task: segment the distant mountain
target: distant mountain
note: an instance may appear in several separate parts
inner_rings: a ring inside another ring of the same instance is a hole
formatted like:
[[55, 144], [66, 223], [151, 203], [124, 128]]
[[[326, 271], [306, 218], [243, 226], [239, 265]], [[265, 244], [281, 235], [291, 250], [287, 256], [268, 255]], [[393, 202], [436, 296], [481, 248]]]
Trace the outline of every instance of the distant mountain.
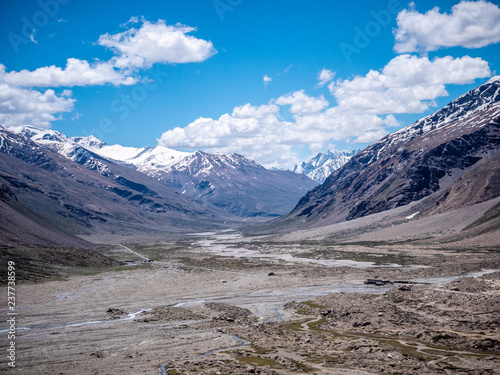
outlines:
[[279, 224], [296, 223], [295, 227], [309, 227], [326, 225], [362, 217], [423, 200], [420, 209], [429, 213], [470, 205], [500, 196], [499, 174], [500, 136], [500, 77], [496, 77], [456, 99], [435, 113], [374, 143], [360, 153], [354, 156], [341, 168], [335, 171], [324, 183], [304, 196], [290, 214], [279, 220]]
[[[210, 204], [223, 209], [229, 213], [240, 217], [269, 216], [278, 216], [289, 212], [300, 198], [316, 184], [307, 177], [290, 172], [275, 170], [269, 170], [249, 159], [237, 154], [212, 154], [199, 151], [192, 153], [181, 152], [160, 146], [135, 149], [116, 145], [112, 146], [104, 145], [92, 140], [96, 146], [90, 147], [92, 151], [106, 157], [112, 158], [133, 166], [139, 171], [144, 173], [161, 181], [183, 195]], [[85, 139], [77, 139], [78, 144], [86, 145], [90, 143]]]
[[232, 214], [243, 217], [264, 216], [278, 216], [289, 212], [304, 193], [317, 185], [306, 176], [287, 171], [269, 170], [249, 159], [237, 154], [213, 154], [198, 151], [162, 168], [150, 169], [144, 172], [158, 179], [182, 194], [214, 205], [223, 209]]
[[97, 171], [104, 176], [111, 175], [105, 160], [89, 151], [85, 148], [80, 146], [77, 142], [60, 132], [49, 129], [40, 129], [25, 125], [26, 126], [9, 127], [9, 131], [26, 137], [33, 141], [38, 145], [61, 155], [84, 166], [88, 169]]
[[361, 150], [356, 150], [351, 152], [332, 150], [325, 151], [327, 152], [319, 153], [308, 161], [295, 166], [290, 169], [292, 172], [304, 174], [313, 180], [319, 183], [323, 183], [330, 174], [341, 167], [353, 156]]
[[132, 166], [143, 173], [150, 174], [156, 170], [160, 170], [165, 168], [185, 157], [189, 156], [191, 153], [178, 151], [161, 146], [137, 148], [131, 147], [126, 147], [119, 145], [109, 145], [93, 136], [87, 137], [75, 137], [71, 139], [79, 145], [87, 149], [106, 158], [121, 162]]
[[12, 130], [30, 138], [38, 144], [106, 176], [110, 174], [106, 161], [113, 161], [132, 168], [162, 182], [187, 198], [193, 199], [208, 207], [215, 206], [215, 210], [223, 210], [232, 215], [243, 217], [251, 217], [260, 216], [269, 217], [282, 215], [290, 211], [304, 194], [317, 184], [305, 176], [286, 171], [268, 170], [248, 158], [235, 154], [210, 154], [199, 151], [191, 153], [177, 151], [161, 146], [142, 148], [126, 147], [119, 145], [109, 145], [93, 136], [70, 138], [59, 132], [52, 130], [38, 129], [27, 126], [12, 128]]
[[[24, 244], [38, 246], [91, 246], [75, 236], [79, 234], [112, 233], [130, 234], [158, 230], [183, 231], [195, 228], [220, 227], [229, 217], [221, 210], [204, 206], [184, 197], [159, 181], [123, 165], [103, 158], [73, 143], [60, 133], [51, 131], [40, 131], [27, 127], [16, 129], [17, 134], [0, 127], [0, 245]], [[27, 136], [37, 139], [37, 143]]]

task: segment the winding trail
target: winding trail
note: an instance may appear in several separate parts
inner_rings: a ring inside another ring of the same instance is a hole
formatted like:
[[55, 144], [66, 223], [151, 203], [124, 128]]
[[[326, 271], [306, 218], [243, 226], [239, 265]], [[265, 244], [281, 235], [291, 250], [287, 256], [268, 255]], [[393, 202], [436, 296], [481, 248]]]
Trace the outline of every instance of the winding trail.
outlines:
[[269, 318], [271, 319], [266, 320], [266, 323], [271, 323], [276, 322], [280, 320], [284, 317], [285, 314], [281, 312], [276, 308], [273, 308], [272, 311], [274, 311], [276, 314], [277, 315], [273, 318]]
[[150, 261], [150, 259], [142, 255], [127, 247], [121, 244], [119, 244], [119, 246], [128, 251], [136, 255], [142, 259], [143, 261], [148, 262]]
[[450, 357], [454, 357], [462, 361], [467, 361], [462, 357], [466, 356], [470, 356], [486, 358], [492, 358], [497, 357], [497, 354], [476, 352], [464, 350], [457, 350], [455, 349], [430, 345], [412, 338], [404, 338], [378, 335], [376, 334], [356, 332], [346, 331], [333, 331], [329, 329], [324, 329], [316, 327], [311, 329], [312, 324], [321, 321], [322, 317], [312, 317], [300, 323], [300, 329], [303, 331], [319, 331], [329, 333], [334, 333], [346, 336], [360, 338], [369, 338], [379, 340], [388, 343], [394, 341], [408, 350], [427, 355], [433, 355], [439, 358], [428, 362], [428, 365], [437, 363]]

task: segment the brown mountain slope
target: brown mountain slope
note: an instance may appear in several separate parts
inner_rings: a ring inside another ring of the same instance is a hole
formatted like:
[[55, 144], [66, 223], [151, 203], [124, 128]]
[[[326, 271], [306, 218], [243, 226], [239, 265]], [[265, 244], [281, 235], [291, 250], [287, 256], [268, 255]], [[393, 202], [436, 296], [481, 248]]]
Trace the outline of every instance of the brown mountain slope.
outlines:
[[[155, 179], [122, 165], [114, 163], [87, 152], [82, 152], [81, 165], [75, 162], [37, 145], [26, 137], [0, 129], [0, 245], [12, 245], [23, 244], [39, 246], [87, 246], [83, 241], [74, 236], [80, 234], [105, 233], [129, 233], [162, 230], [180, 231], [195, 228], [218, 227], [226, 218], [213, 210], [209, 210], [202, 205], [186, 199]], [[93, 168], [98, 164], [100, 168]]]
[[[496, 77], [452, 102], [437, 112], [376, 142], [355, 156], [341, 168], [333, 173], [322, 185], [312, 190], [302, 198], [292, 212], [268, 225], [266, 231], [288, 231], [292, 229], [314, 228], [363, 217], [421, 201], [419, 211], [441, 212], [468, 204], [477, 203], [499, 196], [495, 183], [498, 179], [497, 156], [500, 152], [500, 80]], [[434, 211], [436, 201], [440, 202], [440, 208]], [[474, 185], [466, 184], [473, 181]]]

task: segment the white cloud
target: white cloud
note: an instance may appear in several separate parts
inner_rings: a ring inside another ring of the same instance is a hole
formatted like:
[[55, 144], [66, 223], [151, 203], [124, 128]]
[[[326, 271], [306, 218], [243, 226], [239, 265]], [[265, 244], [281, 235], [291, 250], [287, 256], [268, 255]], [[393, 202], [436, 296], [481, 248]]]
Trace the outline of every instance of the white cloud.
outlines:
[[131, 85], [136, 83], [138, 79], [129, 75], [130, 71], [121, 71], [117, 70], [108, 62], [103, 62], [89, 63], [88, 61], [71, 58], [69, 58], [64, 69], [54, 66], [42, 67], [32, 71], [25, 70], [5, 72], [5, 66], [0, 64], [0, 82], [4, 82], [12, 86], [33, 87], [85, 86], [110, 84], [117, 85]]
[[300, 90], [293, 93], [282, 96], [276, 99], [275, 103], [279, 105], [291, 105], [290, 111], [291, 113], [301, 115], [319, 112], [325, 108], [329, 105], [328, 101], [322, 96], [317, 98], [311, 97], [305, 94], [304, 90]]
[[319, 81], [318, 86], [322, 87], [323, 86], [329, 82], [333, 80], [336, 73], [332, 71], [325, 68], [323, 68], [318, 74], [317, 80], [318, 79]]
[[131, 24], [135, 24], [139, 23], [139, 17], [135, 16], [132, 16], [128, 21], [120, 25], [122, 27], [126, 27]]
[[[7, 72], [5, 66], [0, 63], [0, 122], [6, 126], [23, 125], [27, 124], [40, 127], [50, 127], [50, 122], [61, 118], [56, 115], [71, 111], [75, 100], [71, 99], [72, 91], [64, 90], [58, 97], [52, 89], [41, 92], [30, 88], [88, 86], [111, 84], [116, 86], [123, 85], [133, 85], [140, 81], [138, 71], [155, 63], [182, 63], [203, 61], [216, 52], [211, 42], [196, 38], [187, 34], [196, 30], [191, 27], [182, 25], [168, 26], [160, 19], [156, 24], [142, 20], [143, 24], [138, 30], [133, 28], [115, 35], [105, 34], [100, 37], [99, 43], [114, 50], [118, 55], [106, 62], [96, 61], [92, 63], [74, 58], [68, 58], [65, 68], [53, 66], [41, 67], [33, 71], [24, 70]], [[138, 17], [132, 17], [125, 25], [139, 22]], [[81, 117], [77, 112], [73, 119]], [[32, 42], [36, 42], [32, 33]]]
[[34, 29], [30, 35], [30, 39], [32, 43], [37, 44], [38, 44], [38, 41], [35, 40], [36, 29]]
[[383, 129], [379, 129], [377, 130], [365, 131], [354, 140], [354, 143], [370, 143], [382, 138], [383, 137], [389, 133], [385, 130]]
[[224, 114], [217, 119], [205, 118], [200, 118], [183, 128], [177, 127], [164, 133], [158, 141], [162, 145], [167, 147], [190, 150], [203, 149], [212, 152], [234, 152], [242, 154], [253, 159], [267, 167], [277, 167], [286, 168], [301, 161], [295, 148], [309, 145], [310, 149], [318, 150], [332, 141], [362, 139], [362, 142], [375, 140], [388, 133], [384, 129], [384, 125], [393, 124], [394, 118], [384, 119], [378, 116], [369, 114], [354, 114], [343, 111], [337, 107], [330, 108], [322, 112], [310, 112], [303, 115], [295, 114], [293, 122], [283, 120], [279, 116], [279, 108], [276, 102], [256, 107], [249, 104], [234, 108], [232, 114]]
[[466, 56], [459, 58], [446, 57], [430, 60], [426, 57], [421, 57], [409, 55], [400, 55], [391, 60], [380, 72], [371, 70], [366, 76], [358, 76], [350, 80], [340, 80], [329, 85], [330, 91], [335, 97], [339, 106], [352, 112], [380, 114], [397, 113], [420, 113], [435, 105], [434, 99], [448, 94], [445, 88], [445, 84], [462, 84], [471, 83], [477, 78], [483, 78], [491, 75], [488, 63], [480, 58], [473, 58]]
[[260, 107], [253, 106], [247, 103], [247, 104], [233, 108], [232, 117], [237, 118], [255, 118], [259, 119], [264, 118], [268, 116], [276, 116], [279, 112], [279, 107], [272, 104], [264, 105], [258, 106]]
[[188, 34], [196, 30], [195, 28], [179, 24], [173, 25], [167, 25], [164, 20], [160, 20], [156, 23], [145, 21], [139, 29], [132, 28], [124, 32], [112, 35], [108, 33], [100, 36], [98, 43], [103, 46], [110, 48], [118, 55], [114, 60], [114, 65], [120, 68], [129, 67], [148, 67], [155, 63], [179, 63], [200, 62], [204, 61], [216, 53], [215, 49], [212, 42], [196, 38]]
[[[162, 19], [156, 23], [145, 21], [139, 31], [133, 28], [115, 35], [106, 34], [101, 36], [99, 40], [100, 44], [111, 48], [119, 54], [107, 62], [98, 61], [91, 63], [87, 61], [74, 58], [69, 58], [64, 69], [60, 67], [52, 66], [41, 67], [33, 71], [26, 70], [6, 72], [4, 66], [0, 64], [0, 82], [4, 82], [11, 86], [32, 87], [88, 86], [110, 84], [117, 85], [133, 85], [141, 79], [135, 73], [137, 69], [149, 66], [155, 63], [182, 63], [203, 61], [216, 52], [211, 43], [186, 34], [196, 29], [181, 25], [171, 26], [166, 25]], [[132, 17], [126, 24], [139, 22], [138, 17]]]
[[6, 127], [21, 125], [31, 125], [37, 127], [46, 128], [50, 127], [51, 122], [60, 119], [55, 115], [65, 112], [70, 112], [73, 108], [75, 100], [70, 97], [71, 93], [66, 90], [58, 97], [51, 88], [43, 92], [35, 90], [9, 86], [5, 83], [0, 83], [0, 124]]
[[266, 88], [267, 86], [270, 82], [272, 82], [272, 78], [268, 77], [270, 76], [264, 75], [263, 79], [264, 85]]
[[394, 48], [396, 52], [401, 53], [420, 51], [434, 51], [440, 48], [460, 46], [468, 48], [478, 48], [500, 42], [500, 8], [495, 4], [485, 1], [462, 1], [458, 4], [453, 6], [451, 14], [441, 13], [437, 7], [423, 14], [412, 9], [401, 11], [397, 17], [398, 28], [395, 33], [396, 44]]
[[[486, 77], [491, 74], [487, 62], [479, 58], [464, 57], [460, 58], [444, 57], [430, 60], [426, 57], [400, 55], [393, 59], [380, 71], [370, 71], [364, 76], [358, 76], [351, 79], [332, 82], [329, 87], [338, 104], [331, 107], [324, 97], [310, 97], [302, 90], [284, 95], [265, 105], [255, 106], [248, 104], [234, 108], [231, 114], [224, 114], [217, 119], [199, 118], [185, 127], [179, 127], [165, 132], [158, 141], [163, 146], [191, 150], [202, 149], [212, 152], [238, 152], [253, 159], [267, 167], [289, 167], [300, 159], [298, 150], [308, 146], [311, 151], [318, 151], [337, 141], [356, 143], [372, 142], [388, 134], [387, 128], [401, 126], [392, 113], [406, 113], [421, 112], [433, 105], [437, 97], [447, 95], [445, 85], [471, 83], [477, 78]], [[281, 106], [290, 106], [289, 111], [294, 120], [288, 122], [280, 117]]]
[[282, 74], [287, 74], [290, 70], [292, 68], [293, 64], [289, 64], [283, 71]]
[[184, 149], [202, 149], [212, 152], [237, 152], [260, 162], [271, 164], [280, 159], [280, 155], [289, 153], [293, 145], [281, 141], [282, 135], [288, 133], [291, 124], [280, 120], [277, 116], [279, 108], [273, 104], [256, 107], [247, 104], [233, 109], [233, 114], [224, 114], [217, 119], [205, 118], [199, 118], [184, 128], [177, 127], [164, 133], [159, 140], [159, 144], [169, 147]]

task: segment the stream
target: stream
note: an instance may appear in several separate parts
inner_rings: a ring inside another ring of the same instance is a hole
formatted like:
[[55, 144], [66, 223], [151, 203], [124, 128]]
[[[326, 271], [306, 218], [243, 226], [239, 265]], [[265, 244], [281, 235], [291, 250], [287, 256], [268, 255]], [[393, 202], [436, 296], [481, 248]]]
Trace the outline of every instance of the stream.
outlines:
[[[218, 301], [231, 304], [236, 299], [239, 307], [247, 308], [264, 322], [273, 323], [282, 320], [285, 316], [283, 309], [285, 304], [292, 301], [305, 301], [314, 297], [337, 293], [354, 293], [375, 294], [384, 293], [395, 286], [387, 284], [383, 286], [367, 285], [359, 281], [333, 285], [332, 284], [296, 287], [283, 288], [278, 290], [268, 289], [263, 289], [242, 295], [213, 295], [202, 298], [184, 299], [174, 301], [166, 307], [179, 307], [192, 304], [201, 304], [207, 302]], [[273, 261], [282, 261], [317, 264], [329, 267], [340, 267], [347, 266], [355, 268], [384, 267], [401, 267], [401, 265], [394, 264], [376, 265], [372, 262], [368, 262], [348, 260], [320, 260], [296, 257], [291, 254], [262, 254], [257, 251], [244, 248], [233, 248], [231, 241], [235, 241], [241, 238], [240, 233], [228, 234], [204, 233], [205, 238], [196, 241], [192, 244], [214, 255], [241, 258], [264, 258]], [[60, 328], [72, 328], [103, 324], [111, 324], [133, 320], [143, 313], [151, 310], [155, 307], [150, 307], [138, 310], [116, 319], [82, 321], [74, 323], [50, 324], [21, 327], [15, 329], [20, 330], [30, 330]], [[464, 275], [416, 279], [409, 282], [428, 283], [434, 286], [448, 283], [462, 277], [480, 277], [498, 270], [486, 269]], [[195, 357], [184, 358], [184, 361], [198, 359], [223, 351], [233, 349], [250, 344], [251, 343], [237, 336], [216, 332], [218, 335], [232, 338], [238, 344], [208, 351]], [[401, 345], [413, 348], [418, 351], [452, 352], [448, 350], [430, 347], [415, 341], [398, 339], [397, 342]], [[160, 375], [168, 375], [167, 367], [170, 362], [166, 362], [160, 365]], [[476, 353], [453, 351], [453, 355], [471, 355]], [[63, 293], [56, 298], [56, 303], [66, 297], [68, 293]], [[9, 331], [0, 326], [0, 334]], [[143, 255], [133, 252], [144, 259]]]
[[[210, 237], [198, 240], [192, 245], [203, 248], [203, 250], [218, 256], [240, 258], [255, 258], [268, 259], [271, 261], [279, 261], [277, 260], [299, 263], [317, 264], [329, 267], [348, 267], [365, 269], [374, 267], [379, 268], [398, 268], [402, 265], [390, 263], [381, 265], [377, 265], [373, 262], [363, 261], [358, 261], [346, 259], [332, 259], [325, 260], [321, 259], [301, 258], [288, 253], [261, 253], [257, 251], [244, 248], [237, 248], [231, 247], [231, 241], [242, 239], [242, 235], [238, 233], [227, 234], [205, 233], [195, 233], [191, 236], [205, 235]], [[226, 243], [220, 243], [224, 241]]]

